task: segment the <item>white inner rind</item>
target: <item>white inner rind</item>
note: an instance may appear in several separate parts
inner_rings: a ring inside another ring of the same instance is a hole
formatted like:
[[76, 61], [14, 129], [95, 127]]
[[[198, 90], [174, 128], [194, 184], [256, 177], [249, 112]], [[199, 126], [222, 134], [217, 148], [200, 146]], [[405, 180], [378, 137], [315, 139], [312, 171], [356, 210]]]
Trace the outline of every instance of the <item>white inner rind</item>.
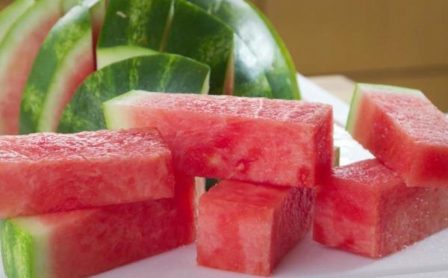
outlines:
[[52, 268], [50, 259], [49, 248], [49, 240], [51, 236], [53, 230], [51, 225], [44, 224], [36, 218], [30, 217], [25, 217], [23, 218], [19, 218], [12, 220], [16, 226], [28, 234], [32, 237], [34, 249], [32, 253], [35, 256], [32, 258], [33, 262], [33, 268], [32, 273], [34, 273], [36, 278], [45, 278], [52, 277], [55, 275], [51, 272]]
[[136, 46], [117, 46], [115, 47], [101, 48], [97, 49], [97, 60], [98, 70], [103, 68], [109, 65], [123, 60], [140, 56], [146, 56], [151, 55], [158, 54], [158, 52], [150, 49]]

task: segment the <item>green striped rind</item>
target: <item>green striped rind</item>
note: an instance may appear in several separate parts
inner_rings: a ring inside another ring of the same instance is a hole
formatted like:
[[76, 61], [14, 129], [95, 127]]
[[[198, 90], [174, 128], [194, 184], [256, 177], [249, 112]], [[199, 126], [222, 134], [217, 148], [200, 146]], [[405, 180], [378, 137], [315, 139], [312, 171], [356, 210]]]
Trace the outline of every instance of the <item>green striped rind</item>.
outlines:
[[156, 50], [160, 50], [161, 45], [164, 40], [165, 29], [169, 22], [173, 6], [173, 0], [109, 0], [103, 29], [101, 33], [98, 47], [100, 51], [103, 48], [127, 45], [146, 47]]
[[294, 99], [299, 99], [300, 95], [296, 75], [296, 71], [290, 55], [285, 45], [267, 18], [253, 5], [249, 1], [237, 0], [187, 0], [201, 7], [209, 13], [219, 18], [233, 29], [256, 57], [257, 62], [264, 71], [270, 85], [273, 98]]
[[72, 67], [76, 65], [76, 60], [79, 54], [79, 50], [91, 49], [92, 45], [92, 34], [89, 7], [79, 5], [73, 8], [63, 17], [59, 20], [49, 33], [40, 50], [35, 61], [25, 89], [21, 104], [20, 125], [20, 133], [29, 133], [41, 131], [51, 131], [57, 116], [54, 110], [58, 108], [53, 101], [59, 97], [60, 87], [65, 85], [59, 83], [67, 80], [64, 77], [72, 73]]
[[425, 97], [421, 91], [409, 88], [395, 86], [385, 85], [370, 84], [358, 83], [355, 87], [351, 102], [349, 114], [346, 126], [346, 129], [352, 136], [354, 131], [355, 126], [358, 116], [360, 102], [363, 96], [364, 92], [376, 92], [396, 94], [404, 94]]
[[225, 24], [215, 17], [211, 16], [201, 9], [194, 5], [182, 0], [177, 0], [175, 3], [174, 16], [170, 28], [165, 47], [163, 51], [179, 54], [209, 65], [211, 69], [210, 88], [210, 93], [221, 93], [224, 91], [227, 69], [232, 59], [233, 52], [234, 38], [232, 30]]
[[18, 217], [20, 218], [9, 219], [0, 224], [0, 239], [3, 263], [5, 272], [9, 278], [37, 278], [41, 277], [46, 278], [54, 276], [51, 269], [51, 260], [49, 257], [49, 250], [48, 245], [52, 230], [51, 226], [41, 222], [38, 217]]
[[210, 66], [211, 70], [211, 92], [222, 93], [224, 90], [224, 84], [228, 67], [232, 57], [233, 45], [233, 32], [229, 27], [218, 19], [208, 14], [198, 7], [183, 0], [132, 0], [128, 1], [110, 0], [104, 25], [98, 46], [98, 59], [100, 65], [107, 64], [110, 59], [111, 55], [107, 55], [106, 48], [121, 46], [139, 46], [158, 51], [172, 53], [186, 56]]
[[161, 92], [178, 92], [201, 93], [206, 92], [207, 88], [209, 73], [209, 67], [205, 65], [190, 59], [175, 55], [167, 54], [159, 54], [143, 57], [138, 57], [121, 61], [110, 65], [94, 73], [79, 87], [72, 100], [65, 110], [62, 117], [58, 130], [61, 132], [77, 132], [87, 130], [97, 130], [106, 128], [102, 110], [102, 103], [125, 92], [136, 89]]
[[34, 265], [35, 265], [34, 254], [34, 244], [33, 237], [28, 232], [24, 230], [12, 220], [5, 220], [0, 225], [0, 238], [3, 264], [6, 275], [10, 278], [32, 278], [36, 276]]
[[16, 0], [7, 6], [7, 7], [0, 11], [0, 43], [4, 37], [13, 24], [17, 21], [17, 19], [21, 17], [35, 2], [34, 0]]

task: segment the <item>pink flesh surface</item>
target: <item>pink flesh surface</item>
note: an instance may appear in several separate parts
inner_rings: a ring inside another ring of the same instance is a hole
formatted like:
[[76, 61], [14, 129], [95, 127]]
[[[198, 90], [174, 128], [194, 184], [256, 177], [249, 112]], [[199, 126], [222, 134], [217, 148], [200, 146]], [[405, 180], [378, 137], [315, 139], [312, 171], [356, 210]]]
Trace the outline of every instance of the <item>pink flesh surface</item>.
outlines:
[[22, 41], [12, 54], [12, 58], [9, 64], [5, 75], [0, 77], [0, 84], [2, 84], [2, 92], [0, 102], [0, 134], [17, 134], [18, 130], [20, 105], [24, 88], [36, 56], [37, 56], [39, 49], [49, 31], [53, 25], [59, 18], [60, 14], [50, 14], [42, 23], [29, 30], [30, 33], [20, 34]]
[[448, 121], [443, 113], [439, 111], [425, 98], [410, 95], [373, 93], [365, 92], [360, 101], [358, 110], [363, 112], [357, 118], [353, 134], [356, 139], [368, 149], [379, 159], [389, 167], [398, 172], [405, 179], [407, 186], [439, 186], [444, 187], [448, 186]]
[[51, 263], [51, 271], [54, 277], [84, 277], [118, 267], [124, 264], [155, 255], [182, 245], [191, 243], [194, 239], [195, 233], [193, 211], [193, 178], [178, 173], [176, 176], [175, 197], [166, 199], [121, 205], [116, 205], [102, 208], [58, 213], [35, 217], [42, 223], [51, 227], [48, 258]]
[[143, 95], [130, 104], [122, 104], [119, 110], [130, 118], [128, 127], [156, 127], [172, 149], [175, 165], [191, 175], [227, 179], [231, 179], [297, 187], [313, 187], [326, 175], [330, 172], [332, 149], [332, 118], [331, 107], [324, 105], [294, 101], [272, 100], [265, 99], [172, 94], [161, 94], [149, 93]]
[[369, 160], [343, 167], [335, 168], [333, 177], [320, 189], [316, 202], [314, 222], [314, 239], [325, 245], [338, 248], [370, 257], [382, 257], [397, 251], [442, 229], [448, 227], [448, 190], [441, 188], [412, 188], [406, 187], [401, 178], [376, 160]]
[[172, 196], [174, 183], [172, 174], [171, 153], [161, 139], [158, 132], [152, 129], [148, 130], [107, 131], [89, 132], [67, 135], [46, 133], [22, 136], [6, 136], [0, 137], [0, 193], [0, 217], [11, 217], [19, 215], [29, 215], [106, 205], [170, 197]]
[[233, 181], [224, 181], [217, 185], [207, 193], [201, 197], [199, 208], [197, 248], [197, 259], [199, 264], [210, 267], [239, 272], [260, 275], [269, 275], [281, 260], [304, 236], [310, 227], [312, 206], [314, 199], [313, 189], [303, 188], [292, 188], [253, 184]]

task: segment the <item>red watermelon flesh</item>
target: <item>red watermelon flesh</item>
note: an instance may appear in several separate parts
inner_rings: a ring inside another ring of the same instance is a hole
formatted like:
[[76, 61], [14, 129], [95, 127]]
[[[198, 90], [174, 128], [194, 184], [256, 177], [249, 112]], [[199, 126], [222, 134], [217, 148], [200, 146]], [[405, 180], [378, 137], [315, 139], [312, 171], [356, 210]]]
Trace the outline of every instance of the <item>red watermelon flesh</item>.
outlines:
[[400, 176], [384, 166], [377, 160], [368, 160], [333, 169], [333, 177], [323, 185], [318, 194], [315, 207], [314, 226], [314, 239], [322, 244], [370, 257], [376, 258], [385, 256], [400, 250], [436, 232], [448, 227], [448, 190], [441, 188], [429, 188], [407, 187]]
[[401, 175], [408, 186], [415, 186], [426, 187], [431, 186], [448, 187], [448, 121], [445, 115], [441, 112], [419, 91], [393, 87], [361, 84], [357, 90], [349, 121], [348, 128], [352, 135], [356, 139], [386, 165]]
[[[117, 205], [100, 208], [57, 213], [38, 216], [16, 218], [7, 221], [6, 225], [14, 225], [17, 233], [25, 234], [33, 244], [27, 245], [22, 241], [21, 253], [15, 255], [27, 257], [26, 263], [15, 267], [30, 272], [39, 273], [38, 277], [84, 277], [105, 271], [138, 260], [155, 255], [192, 242], [195, 236], [195, 231], [193, 211], [194, 178], [177, 173], [174, 198], [147, 201], [136, 203]], [[17, 262], [21, 262], [20, 258], [16, 258]], [[9, 244], [15, 241], [10, 239]]]
[[28, 77], [32, 68], [33, 63], [41, 45], [50, 29], [62, 14], [60, 1], [39, 1], [30, 8], [11, 29], [1, 45], [0, 49], [1, 53], [0, 62], [0, 76], [0, 134], [17, 134], [19, 130], [19, 112], [22, 94]]
[[332, 111], [330, 106], [322, 104], [294, 101], [228, 96], [213, 96], [186, 94], [165, 94], [134, 91], [111, 100], [105, 103], [105, 117], [108, 128], [157, 127], [173, 152], [175, 166], [191, 175], [224, 179], [230, 179], [297, 187], [314, 187], [322, 177], [330, 173], [333, 149], [332, 140]]
[[159, 134], [155, 129], [143, 130], [111, 131], [86, 132], [68, 135], [47, 133], [18, 136], [0, 136], [0, 218], [23, 215], [29, 215], [130, 202], [169, 197], [173, 195], [174, 178], [172, 174], [171, 153], [161, 139]]
[[199, 207], [197, 245], [197, 260], [200, 265], [231, 271], [260, 275], [270, 275], [275, 267], [288, 252], [305, 236], [311, 224], [312, 210], [314, 199], [314, 190], [309, 188], [293, 188], [263, 185], [233, 181], [223, 181], [216, 185], [211, 190], [201, 197]]

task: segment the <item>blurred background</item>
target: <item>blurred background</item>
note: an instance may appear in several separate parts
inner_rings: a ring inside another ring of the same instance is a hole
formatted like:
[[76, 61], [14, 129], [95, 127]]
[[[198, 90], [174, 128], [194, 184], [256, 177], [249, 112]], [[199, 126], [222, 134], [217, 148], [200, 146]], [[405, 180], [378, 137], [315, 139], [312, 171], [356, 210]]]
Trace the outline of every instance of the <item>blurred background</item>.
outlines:
[[[268, 16], [281, 34], [294, 59], [298, 72], [310, 77], [320, 85], [337, 93], [342, 98], [349, 98], [352, 90], [352, 81], [391, 84], [421, 89], [441, 109], [448, 113], [448, 0], [275, 0], [253, 0]], [[0, 0], [0, 8], [7, 4], [11, 0]]]

